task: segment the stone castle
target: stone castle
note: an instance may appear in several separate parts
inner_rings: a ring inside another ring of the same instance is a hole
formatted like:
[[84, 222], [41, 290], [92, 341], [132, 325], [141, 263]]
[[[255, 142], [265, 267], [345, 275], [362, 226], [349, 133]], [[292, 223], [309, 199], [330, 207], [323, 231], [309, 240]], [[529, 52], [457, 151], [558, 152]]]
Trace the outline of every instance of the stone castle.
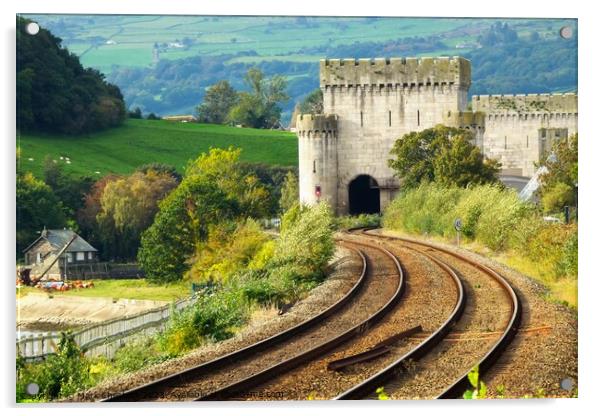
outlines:
[[299, 149], [300, 201], [310, 205], [322, 200], [328, 201], [339, 215], [380, 212], [393, 199], [399, 188], [399, 181], [387, 164], [395, 140], [410, 132], [429, 128], [439, 124], [468, 129], [474, 134], [475, 143], [485, 155], [502, 163], [502, 174], [529, 178], [535, 171], [534, 165], [550, 148], [553, 141], [577, 132], [577, 96], [573, 94], [545, 94], [473, 96], [470, 108], [467, 97], [471, 81], [471, 62], [461, 57], [442, 57], [438, 58], [415, 58], [320, 60], [320, 87], [323, 93], [324, 115], [299, 115], [296, 121]]

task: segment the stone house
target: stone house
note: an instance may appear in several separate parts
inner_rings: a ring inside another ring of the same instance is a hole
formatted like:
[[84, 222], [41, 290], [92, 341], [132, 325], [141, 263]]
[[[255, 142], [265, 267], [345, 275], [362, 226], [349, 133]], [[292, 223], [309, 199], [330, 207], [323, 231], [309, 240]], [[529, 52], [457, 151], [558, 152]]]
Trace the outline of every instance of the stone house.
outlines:
[[[43, 273], [54, 260], [55, 262], [43, 277], [52, 279], [57, 278], [63, 278], [66, 274], [67, 269], [79, 266], [98, 262], [98, 251], [81, 237], [71, 230], [64, 229], [60, 230], [48, 230], [44, 228], [39, 237], [22, 252], [24, 252], [26, 267], [31, 268], [31, 275], [33, 278], [40, 277], [39, 274]], [[61, 253], [59, 260], [55, 261], [58, 253]]]

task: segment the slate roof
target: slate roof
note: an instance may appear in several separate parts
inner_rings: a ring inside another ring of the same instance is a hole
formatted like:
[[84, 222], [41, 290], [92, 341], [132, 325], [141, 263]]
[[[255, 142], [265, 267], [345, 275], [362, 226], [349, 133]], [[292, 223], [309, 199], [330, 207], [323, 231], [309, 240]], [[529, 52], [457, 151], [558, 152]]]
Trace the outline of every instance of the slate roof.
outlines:
[[[71, 230], [64, 229], [62, 230], [49, 230], [43, 229], [41, 236], [23, 251], [26, 252], [32, 247], [41, 239], [46, 239], [51, 245], [55, 249], [59, 250], [63, 248], [76, 233]], [[98, 251], [85, 240], [77, 234], [77, 237], [66, 250], [66, 252], [90, 252], [88, 251], [96, 252]]]

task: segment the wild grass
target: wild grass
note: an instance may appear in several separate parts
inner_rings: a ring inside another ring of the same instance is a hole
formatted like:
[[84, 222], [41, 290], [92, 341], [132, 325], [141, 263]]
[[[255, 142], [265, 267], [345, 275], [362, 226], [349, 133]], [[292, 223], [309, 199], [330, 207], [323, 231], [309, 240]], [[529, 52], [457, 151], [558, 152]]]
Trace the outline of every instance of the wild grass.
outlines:
[[400, 195], [388, 207], [383, 217], [384, 228], [407, 233], [441, 238], [449, 241], [455, 239], [454, 219], [460, 218], [462, 222], [461, 237], [463, 243], [472, 249], [502, 262], [534, 278], [549, 288], [549, 298], [573, 306], [577, 306], [578, 245], [576, 224], [567, 225], [546, 223], [537, 207], [530, 203], [520, 201], [513, 190], [487, 185], [464, 189], [425, 183]]

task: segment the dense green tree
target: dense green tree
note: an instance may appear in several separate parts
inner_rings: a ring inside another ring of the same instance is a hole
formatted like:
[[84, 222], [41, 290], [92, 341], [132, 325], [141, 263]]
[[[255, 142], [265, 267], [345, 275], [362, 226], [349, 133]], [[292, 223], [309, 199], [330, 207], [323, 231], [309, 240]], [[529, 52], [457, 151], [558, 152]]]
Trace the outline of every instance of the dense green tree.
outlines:
[[94, 180], [89, 177], [75, 177], [66, 173], [64, 169], [64, 162], [60, 160], [56, 160], [49, 156], [46, 156], [43, 167], [43, 174], [44, 182], [51, 188], [54, 193], [60, 200], [64, 209], [64, 213], [67, 218], [74, 218], [77, 211], [84, 206], [85, 195], [91, 190]]
[[113, 258], [126, 259], [135, 258], [140, 241], [141, 233], [150, 226], [157, 211], [159, 202], [177, 185], [176, 180], [170, 175], [166, 173], [159, 173], [153, 170], [149, 170], [144, 173], [136, 172], [129, 176], [111, 181], [106, 184], [100, 199], [100, 209], [96, 217], [105, 253]]
[[51, 188], [42, 181], [34, 177], [30, 172], [17, 174], [16, 193], [16, 228], [17, 256], [22, 257], [22, 250], [35, 240], [39, 236], [39, 232], [45, 227], [50, 228], [62, 228], [66, 223], [62, 205], [59, 199], [53, 192]]
[[17, 51], [16, 55], [17, 89], [17, 125], [19, 129], [75, 134], [94, 131], [118, 125], [122, 123], [126, 115], [124, 101], [119, 89], [115, 86], [106, 82], [102, 73], [90, 68], [83, 68], [77, 56], [61, 46], [61, 39], [52, 35], [49, 31], [43, 28], [35, 35], [28, 34], [25, 29], [30, 20], [17, 16]]
[[145, 174], [152, 170], [158, 173], [163, 173], [167, 174], [171, 176], [179, 183], [182, 179], [182, 175], [178, 172], [174, 166], [167, 164], [156, 162], [150, 163], [139, 166], [136, 170], [137, 172], [141, 172]]
[[478, 148], [472, 144], [472, 134], [466, 130], [438, 125], [434, 127], [418, 132], [411, 132], [396, 141], [391, 153], [395, 158], [388, 161], [389, 165], [400, 179], [402, 188], [414, 188], [424, 181], [455, 185], [464, 187], [471, 184], [496, 183], [500, 165], [495, 161], [484, 157]]
[[229, 82], [225, 80], [221, 80], [207, 89], [203, 98], [203, 101], [197, 108], [198, 117], [200, 122], [205, 123], [221, 124], [225, 123], [232, 107], [236, 105], [238, 101], [238, 94], [235, 89], [231, 86]]
[[229, 149], [211, 149], [208, 154], [203, 153], [199, 158], [189, 164], [182, 182], [160, 203], [159, 210], [152, 225], [143, 233], [138, 258], [149, 279], [158, 282], [169, 282], [182, 279], [184, 274], [190, 267], [188, 261], [198, 246], [206, 240], [210, 226], [224, 221], [254, 217], [261, 217], [266, 214], [269, 193], [256, 176], [244, 173], [238, 164], [241, 150]]
[[247, 127], [262, 128], [273, 128], [278, 126], [282, 110], [279, 104], [286, 102], [289, 98], [286, 92], [286, 81], [284, 77], [276, 75], [271, 78], [267, 79], [259, 69], [255, 68], [250, 68], [247, 73], [244, 80], [246, 85], [251, 91], [239, 93], [239, 99], [238, 104], [231, 108], [228, 119], [232, 122], [243, 125]]
[[559, 212], [565, 206], [575, 206], [577, 195], [578, 167], [578, 135], [576, 134], [566, 139], [557, 140], [553, 143], [550, 157], [546, 156], [539, 166], [545, 166], [548, 170], [540, 178], [541, 185], [538, 191], [545, 212]]

